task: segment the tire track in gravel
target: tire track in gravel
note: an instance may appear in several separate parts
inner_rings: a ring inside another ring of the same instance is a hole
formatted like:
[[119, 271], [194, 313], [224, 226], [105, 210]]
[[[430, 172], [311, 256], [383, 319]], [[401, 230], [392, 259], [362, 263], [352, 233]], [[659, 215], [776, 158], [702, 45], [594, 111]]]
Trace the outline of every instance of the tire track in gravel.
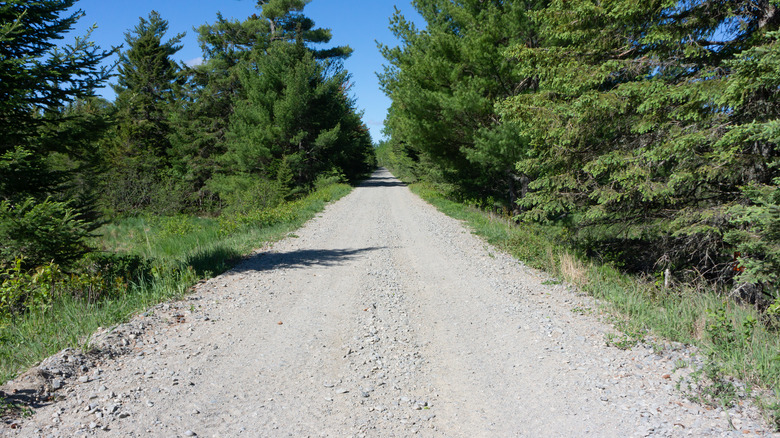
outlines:
[[[65, 386], [55, 392], [61, 400], [39, 409], [17, 429], [0, 429], [3, 435], [38, 436], [347, 436], [404, 437], [414, 435], [437, 437], [522, 436], [722, 436], [769, 435], [753, 408], [739, 406], [727, 413], [739, 430], [730, 430], [726, 414], [691, 403], [675, 389], [672, 381], [686, 372], [673, 369], [676, 359], [695, 361], [687, 347], [676, 345], [659, 352], [645, 345], [626, 352], [604, 346], [604, 334], [611, 329], [594, 316], [575, 313], [571, 309], [596, 309], [596, 302], [561, 285], [544, 285], [545, 276], [492, 249], [462, 226], [411, 194], [385, 170], [381, 171], [291, 236], [258, 253], [228, 273], [199, 285], [193, 295], [181, 302], [164, 304], [99, 337], [98, 346], [121, 355], [83, 357], [68, 351], [40, 365], [38, 375], [65, 376]], [[68, 364], [78, 364], [82, 376], [62, 374]]]

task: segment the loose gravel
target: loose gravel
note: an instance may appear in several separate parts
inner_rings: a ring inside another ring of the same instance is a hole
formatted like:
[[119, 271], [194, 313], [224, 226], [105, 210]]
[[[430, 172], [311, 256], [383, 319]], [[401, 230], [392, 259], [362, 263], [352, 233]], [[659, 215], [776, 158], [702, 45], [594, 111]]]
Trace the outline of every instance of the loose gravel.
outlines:
[[698, 364], [694, 349], [676, 344], [641, 345], [626, 351], [605, 345], [605, 336], [614, 330], [601, 316], [598, 302], [529, 268], [484, 243], [459, 222], [444, 215], [415, 196], [385, 170], [381, 171], [288, 238], [260, 251], [229, 272], [198, 285], [186, 300], [158, 305], [126, 324], [96, 333], [89, 354], [67, 349], [4, 387], [6, 393], [29, 391], [41, 401], [32, 415], [0, 428], [0, 435], [59, 437], [84, 436], [242, 436], [521, 437], [772, 436], [756, 409], [746, 402], [726, 411], [695, 404], [676, 388], [676, 382], [689, 374], [691, 367], [677, 369], [676, 363]]

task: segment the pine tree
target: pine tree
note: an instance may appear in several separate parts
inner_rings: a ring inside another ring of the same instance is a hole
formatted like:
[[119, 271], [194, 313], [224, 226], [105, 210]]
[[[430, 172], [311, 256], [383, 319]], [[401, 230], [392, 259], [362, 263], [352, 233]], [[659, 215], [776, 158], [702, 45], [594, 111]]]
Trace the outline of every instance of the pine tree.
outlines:
[[[41, 135], [41, 131], [59, 125], [66, 115], [58, 110], [76, 99], [92, 96], [93, 90], [107, 80], [110, 71], [100, 64], [115, 51], [102, 51], [85, 37], [76, 39], [75, 43], [58, 48], [57, 43], [82, 15], [82, 11], [75, 11], [64, 17], [59, 16], [73, 6], [76, 0], [30, 2], [22, 0], [13, 0], [0, 3], [0, 130], [3, 134], [0, 138], [0, 199], [19, 200], [31, 196], [41, 199], [60, 192], [68, 175], [53, 171], [46, 162], [47, 156], [54, 151], [68, 154], [75, 153], [80, 146], [78, 142], [60, 143], [48, 135]], [[67, 128], [71, 134], [83, 128], [79, 123], [72, 123]]]
[[29, 2], [21, 0], [11, 0], [0, 4], [0, 136], [0, 259], [0, 265], [11, 263], [17, 258], [23, 257], [25, 268], [52, 261], [64, 265], [71, 263], [86, 250], [86, 237], [94, 225], [88, 221], [89, 199], [72, 181], [88, 161], [94, 135], [104, 127], [105, 120], [102, 114], [91, 115], [75, 110], [71, 103], [88, 100], [93, 94], [93, 90], [108, 78], [109, 70], [100, 64], [115, 51], [101, 51], [86, 38], [77, 38], [74, 44], [57, 47], [57, 43], [83, 14], [78, 11], [59, 17], [75, 4], [75, 0]]
[[524, 176], [515, 171], [514, 163], [522, 156], [527, 141], [515, 124], [502, 122], [494, 110], [494, 104], [500, 99], [514, 95], [534, 85], [531, 75], [518, 74], [503, 52], [509, 45], [521, 43], [534, 45], [537, 38], [534, 24], [529, 20], [528, 11], [539, 8], [543, 1], [469, 1], [421, 0], [413, 3], [426, 22], [426, 29], [418, 29], [397, 12], [392, 21], [391, 29], [404, 44], [399, 48], [380, 47], [389, 64], [380, 76], [383, 89], [393, 101], [386, 126], [394, 144], [412, 152], [418, 160], [425, 160], [431, 177], [438, 177], [478, 196], [498, 196], [510, 205], [523, 191]]
[[[233, 30], [249, 26], [261, 30], [251, 44], [251, 48], [232, 68], [237, 74], [240, 85], [233, 101], [233, 111], [225, 138], [225, 152], [220, 157], [221, 171], [210, 180], [209, 186], [237, 208], [259, 208], [278, 202], [280, 194], [307, 188], [320, 173], [336, 168], [338, 172], [346, 172], [348, 177], [354, 177], [367, 170], [371, 148], [370, 137], [354, 107], [354, 103], [347, 95], [349, 77], [339, 61], [350, 54], [351, 49], [344, 47], [316, 50], [309, 46], [313, 43], [324, 43], [330, 40], [330, 31], [313, 27], [315, 23], [300, 12], [308, 1], [261, 1], [262, 10], [260, 16], [249, 17], [250, 25], [232, 25]], [[229, 53], [222, 48], [219, 53]]]
[[156, 11], [152, 11], [147, 19], [142, 17], [132, 31], [124, 34], [128, 49], [121, 54], [118, 70], [118, 84], [114, 87], [117, 94], [116, 105], [117, 109], [114, 147], [107, 153], [112, 176], [106, 179], [106, 200], [115, 211], [124, 211], [150, 208], [160, 211], [172, 212], [180, 208], [182, 197], [174, 178], [170, 174], [171, 137], [173, 130], [170, 119], [180, 94], [179, 90], [183, 81], [177, 64], [171, 57], [181, 49], [180, 42], [184, 34], [178, 34], [167, 41], [163, 41], [169, 25]]
[[216, 160], [226, 152], [226, 138], [235, 103], [245, 98], [245, 91], [239, 77], [244, 64], [255, 50], [261, 50], [268, 45], [268, 24], [255, 14], [242, 21], [226, 19], [219, 13], [215, 23], [202, 25], [197, 29], [199, 42], [205, 59], [202, 64], [184, 69], [188, 79], [185, 88], [185, 102], [178, 111], [173, 112], [175, 130], [171, 138], [174, 171], [190, 188], [190, 202], [200, 210], [217, 209], [220, 201], [214, 190], [214, 183], [208, 184], [220, 166]]
[[529, 220], [565, 219], [590, 247], [617, 256], [630, 267], [647, 271], [667, 267], [679, 272], [691, 268], [712, 278], [728, 278], [732, 273], [732, 254], [722, 238], [729, 227], [731, 207], [751, 202], [745, 192], [755, 185], [770, 187], [777, 176], [777, 137], [774, 133], [778, 115], [777, 58], [771, 56], [780, 19], [777, 1], [700, 1], [600, 2], [580, 0], [551, 2], [550, 7], [536, 14], [545, 44], [541, 49], [519, 44], [512, 52], [520, 72], [538, 77], [539, 88], [508, 99], [501, 108], [506, 120], [518, 123], [530, 139], [532, 153], [518, 163], [518, 169], [532, 177], [531, 192], [522, 202]]

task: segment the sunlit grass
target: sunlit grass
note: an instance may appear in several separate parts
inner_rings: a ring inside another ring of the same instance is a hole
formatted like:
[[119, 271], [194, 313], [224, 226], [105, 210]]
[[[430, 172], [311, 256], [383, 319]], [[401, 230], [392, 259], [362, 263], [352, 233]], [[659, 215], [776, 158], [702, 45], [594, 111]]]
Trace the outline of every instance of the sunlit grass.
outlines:
[[99, 327], [108, 327], [126, 321], [133, 315], [158, 303], [181, 297], [198, 281], [225, 272], [244, 255], [268, 242], [280, 239], [313, 217], [329, 202], [337, 200], [350, 192], [352, 188], [345, 184], [332, 184], [321, 188], [305, 197], [270, 210], [224, 219], [182, 216], [166, 217], [130, 217], [104, 226], [100, 231], [101, 236], [95, 242], [95, 246], [104, 251], [139, 255], [151, 260], [155, 267], [152, 275], [128, 286], [124, 293], [108, 296], [91, 303], [69, 296], [58, 296], [48, 309], [32, 309], [20, 316], [0, 321], [0, 379], [3, 383], [48, 356], [68, 347], [83, 347], [82, 342]]
[[572, 249], [561, 244], [564, 230], [533, 224], [514, 224], [508, 220], [450, 200], [432, 186], [419, 183], [409, 186], [413, 191], [451, 217], [466, 221], [478, 235], [482, 236], [491, 244], [508, 252], [529, 266], [543, 270], [575, 286], [600, 300], [619, 322], [618, 327], [628, 333], [643, 333], [649, 330], [665, 339], [698, 346], [720, 373], [737, 377], [747, 383], [771, 391], [775, 396], [761, 401], [776, 423], [780, 417], [780, 406], [771, 404], [780, 398], [780, 337], [775, 325], [754, 322], [768, 319], [752, 308], [738, 305], [705, 285], [680, 285], [666, 290], [659, 282], [626, 274], [609, 265], [586, 259]]

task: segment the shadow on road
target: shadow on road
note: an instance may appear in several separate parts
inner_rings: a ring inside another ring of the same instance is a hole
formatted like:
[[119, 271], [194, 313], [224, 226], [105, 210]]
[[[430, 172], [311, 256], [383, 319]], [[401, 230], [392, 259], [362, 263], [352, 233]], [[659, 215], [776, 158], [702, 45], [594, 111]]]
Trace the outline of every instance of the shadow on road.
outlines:
[[391, 177], [373, 177], [369, 179], [364, 181], [357, 186], [360, 187], [404, 187], [408, 185], [400, 181], [395, 178]]
[[280, 268], [302, 268], [312, 266], [329, 266], [338, 265], [355, 258], [363, 253], [385, 248], [383, 247], [368, 247], [370, 248], [322, 250], [317, 249], [293, 251], [284, 253], [266, 253], [260, 254], [249, 259], [235, 267], [233, 271], [238, 272], [260, 271], [269, 270]]

